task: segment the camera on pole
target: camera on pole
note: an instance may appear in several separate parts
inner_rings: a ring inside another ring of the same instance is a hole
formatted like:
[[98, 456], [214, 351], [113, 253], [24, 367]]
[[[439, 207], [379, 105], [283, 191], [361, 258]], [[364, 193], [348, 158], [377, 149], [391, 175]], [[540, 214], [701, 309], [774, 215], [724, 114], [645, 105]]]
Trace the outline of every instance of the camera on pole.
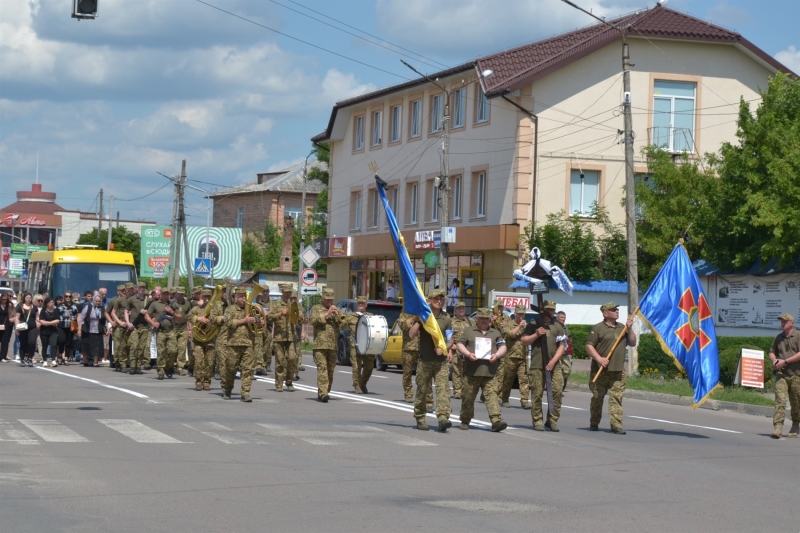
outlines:
[[98, 15], [98, 0], [73, 0], [73, 7], [72, 18], [75, 18], [79, 20], [84, 19], [95, 19]]

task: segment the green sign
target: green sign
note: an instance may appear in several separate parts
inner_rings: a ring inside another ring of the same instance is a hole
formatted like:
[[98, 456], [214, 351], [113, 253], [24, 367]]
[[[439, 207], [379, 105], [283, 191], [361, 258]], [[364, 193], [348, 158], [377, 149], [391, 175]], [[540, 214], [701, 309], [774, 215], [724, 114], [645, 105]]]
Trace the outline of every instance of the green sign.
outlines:
[[152, 278], [153, 277], [167, 277], [169, 270], [169, 263], [170, 249], [172, 237], [172, 230], [170, 226], [142, 226], [141, 231], [140, 268], [140, 277]]
[[440, 261], [439, 253], [434, 251], [429, 251], [424, 257], [424, 262], [428, 268], [436, 268]]
[[26, 245], [19, 243], [12, 243], [10, 247], [10, 252], [9, 269], [8, 274], [12, 277], [18, 277], [22, 275], [23, 265], [23, 261], [30, 258], [30, 256], [33, 252], [48, 251], [48, 246], [44, 245], [27, 245], [27, 254], [26, 251]]

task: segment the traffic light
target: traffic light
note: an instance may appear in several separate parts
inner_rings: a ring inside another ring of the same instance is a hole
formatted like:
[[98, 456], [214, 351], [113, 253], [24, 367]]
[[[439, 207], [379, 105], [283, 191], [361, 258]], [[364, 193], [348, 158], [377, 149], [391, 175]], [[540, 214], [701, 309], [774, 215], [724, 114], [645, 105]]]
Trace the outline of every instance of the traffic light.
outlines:
[[73, 9], [72, 18], [83, 19], [93, 19], [97, 17], [98, 5], [98, 0], [73, 0]]

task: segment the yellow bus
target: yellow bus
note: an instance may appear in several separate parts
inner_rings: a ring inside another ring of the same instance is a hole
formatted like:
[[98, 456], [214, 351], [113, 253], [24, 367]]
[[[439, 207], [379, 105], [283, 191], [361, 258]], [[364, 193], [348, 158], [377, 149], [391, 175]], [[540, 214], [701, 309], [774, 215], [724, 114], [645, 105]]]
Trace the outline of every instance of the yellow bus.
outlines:
[[31, 293], [47, 294], [52, 297], [63, 294], [67, 291], [94, 291], [100, 288], [106, 288], [110, 296], [116, 295], [116, 287], [119, 283], [138, 282], [132, 253], [100, 250], [95, 246], [78, 245], [54, 251], [33, 252], [29, 258], [27, 288]]

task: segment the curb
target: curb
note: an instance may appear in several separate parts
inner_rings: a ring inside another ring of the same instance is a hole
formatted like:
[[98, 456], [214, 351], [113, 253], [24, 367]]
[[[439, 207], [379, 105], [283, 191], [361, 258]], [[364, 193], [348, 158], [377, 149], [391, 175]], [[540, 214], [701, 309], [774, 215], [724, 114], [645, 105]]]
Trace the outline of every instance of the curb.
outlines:
[[[772, 418], [774, 414], [774, 406], [762, 406], [709, 399], [699, 408], [717, 411], [727, 411], [739, 413]], [[692, 398], [654, 392], [625, 389], [625, 397], [629, 398], [690, 407], [693, 402]], [[568, 383], [567, 389], [583, 392], [591, 392], [588, 385], [584, 384], [580, 384]]]

